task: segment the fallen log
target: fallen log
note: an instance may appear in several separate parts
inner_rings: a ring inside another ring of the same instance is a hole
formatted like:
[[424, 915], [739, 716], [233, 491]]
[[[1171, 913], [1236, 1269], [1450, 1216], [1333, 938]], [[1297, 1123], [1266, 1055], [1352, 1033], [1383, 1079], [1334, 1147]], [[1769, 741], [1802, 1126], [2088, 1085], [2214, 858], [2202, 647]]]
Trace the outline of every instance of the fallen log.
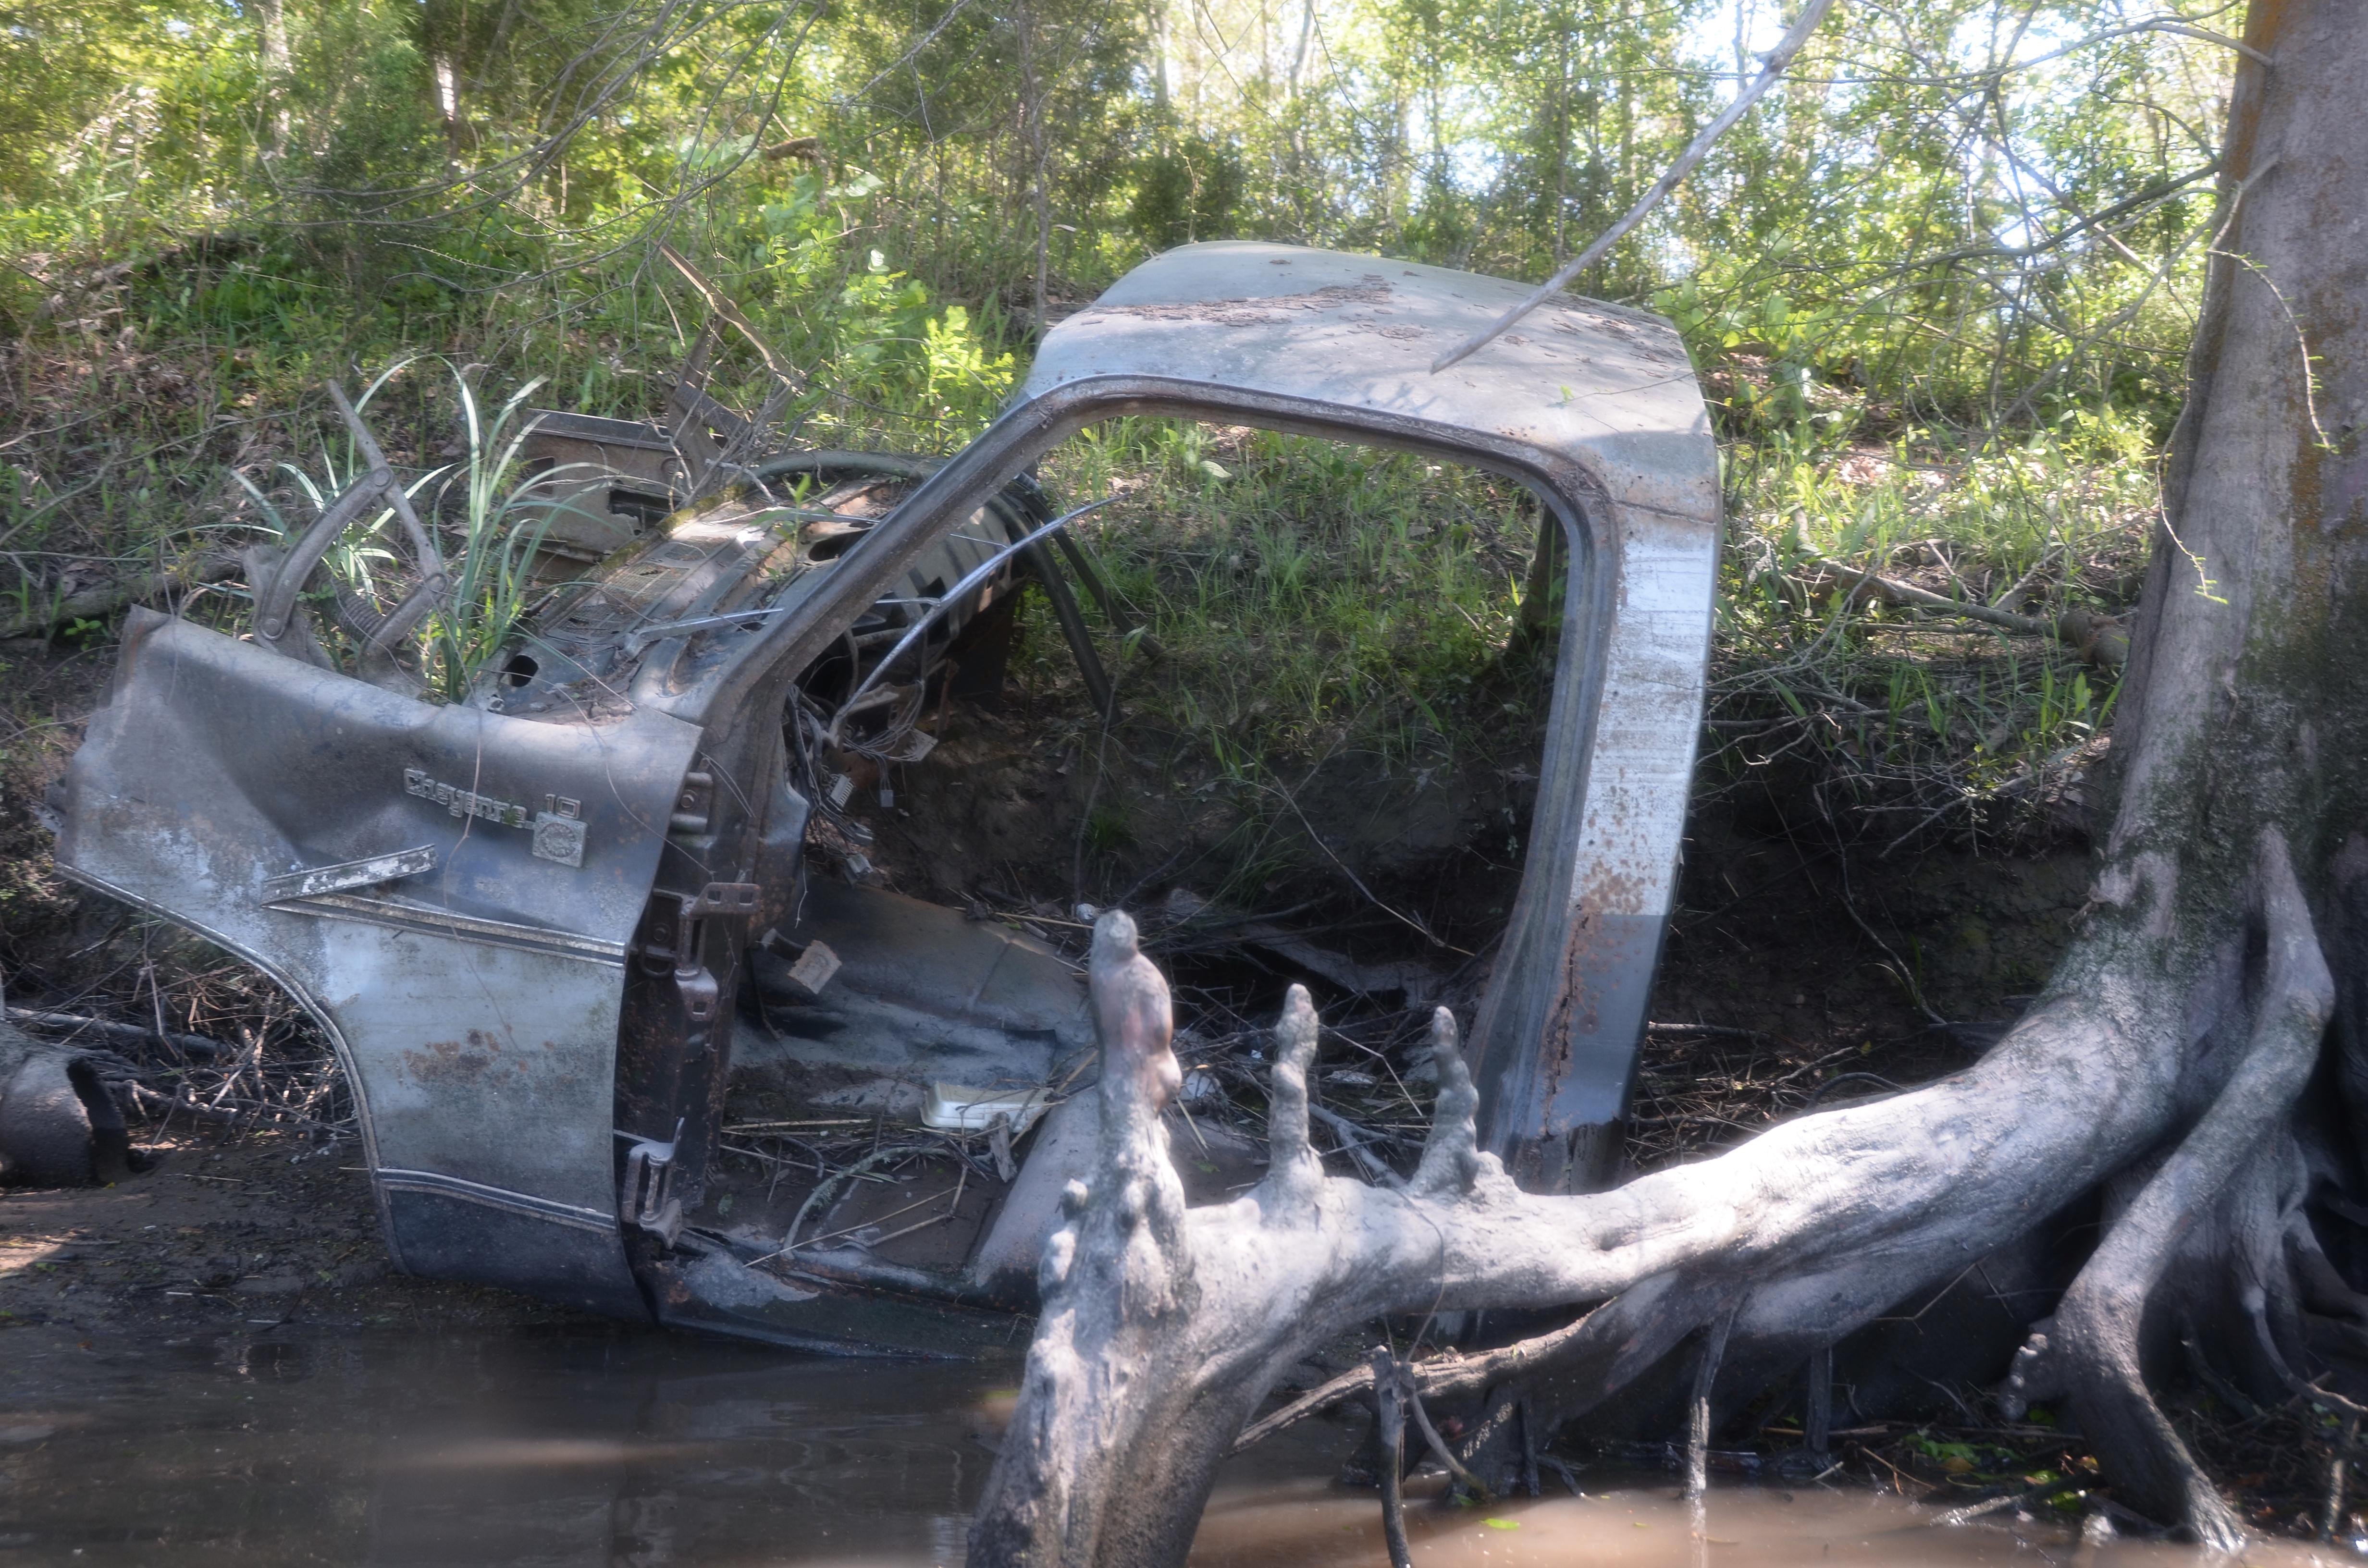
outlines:
[[2130, 632], [2123, 619], [2075, 607], [2055, 617], [2032, 617], [1969, 600], [1948, 597], [1873, 571], [1816, 556], [1818, 564], [1853, 602], [1874, 601], [1889, 607], [1912, 607], [1970, 619], [2022, 635], [2053, 639], [2070, 648], [2087, 662], [2102, 667], [2116, 667], [2127, 662]]
[[6, 1007], [7, 1018], [22, 1027], [73, 1036], [90, 1034], [102, 1039], [133, 1044], [162, 1044], [187, 1056], [211, 1061], [228, 1053], [232, 1048], [210, 1038], [72, 1015], [20, 1007], [12, 1005]]
[[100, 585], [36, 608], [28, 608], [6, 619], [0, 619], [0, 642], [37, 634], [47, 636], [77, 619], [94, 619], [112, 614], [131, 604], [199, 585], [221, 582], [240, 574], [245, 568], [237, 560], [210, 555], [193, 564]]
[[[1091, 977], [1105, 1055], [1101, 1141], [1091, 1182], [1072, 1185], [1040, 1273], [1044, 1303], [1015, 1417], [973, 1532], [972, 1563], [1143, 1568], [1182, 1562], [1216, 1470], [1280, 1374], [1349, 1327], [1400, 1312], [1596, 1306], [1583, 1320], [1472, 1370], [1501, 1376], [1468, 1454], [1523, 1403], [1548, 1434], [1660, 1363], [1698, 1330], [1725, 1324], [1730, 1364], [1795, 1363], [2016, 1237], [2174, 1131], [2183, 1101], [2156, 1031], [2183, 989], [2139, 928], [2121, 942], [2092, 938], [2017, 1028], [1979, 1063], [1932, 1086], [1780, 1125], [1717, 1161], [1649, 1174], [1611, 1193], [1554, 1197], [1520, 1192], [1474, 1138], [1475, 1094], [1449, 1011], [1435, 1012], [1430, 1042], [1441, 1089], [1419, 1167], [1402, 1189], [1326, 1176], [1309, 1140], [1305, 1079], [1319, 1031], [1308, 994], [1294, 986], [1275, 1031], [1268, 1177], [1233, 1204], [1186, 1210], [1160, 1112], [1178, 1087], [1164, 982], [1135, 949], [1132, 921], [1112, 912], [1098, 923]], [[2210, 1540], [2239, 1540], [2239, 1528], [2208, 1490], [2124, 1362], [2129, 1292], [2102, 1286], [2081, 1374], [2063, 1380], [2084, 1428], [2123, 1420], [2115, 1483]], [[2259, 1071], [2291, 1075], [2294, 1041], [2317, 1037], [2333, 1000], [2282, 842], [2264, 838], [2253, 902], [2267, 924], [2265, 976], [2254, 1014], [2280, 1045]], [[2226, 1166], [2262, 1085], [2244, 1070], [2219, 1095], [2239, 1124], [2200, 1126], [2197, 1162]], [[2154, 1210], [2140, 1204], [2122, 1221], [2149, 1264], [2160, 1260]], [[2096, 1278], [2120, 1279], [2131, 1268], [2110, 1231]], [[2213, 1194], [2182, 1175], [2181, 1201], [2209, 1204]]]

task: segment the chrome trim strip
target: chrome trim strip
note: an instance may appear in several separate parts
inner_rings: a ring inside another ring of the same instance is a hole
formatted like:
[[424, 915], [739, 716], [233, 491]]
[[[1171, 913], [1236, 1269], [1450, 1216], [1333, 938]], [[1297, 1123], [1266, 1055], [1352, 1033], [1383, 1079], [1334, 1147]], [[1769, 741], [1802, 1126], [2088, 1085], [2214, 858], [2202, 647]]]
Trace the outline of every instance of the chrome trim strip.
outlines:
[[438, 1173], [384, 1167], [374, 1172], [375, 1180], [390, 1190], [409, 1190], [449, 1197], [606, 1235], [617, 1234], [619, 1228], [616, 1217], [600, 1211], [505, 1189]]
[[391, 928], [450, 937], [594, 963], [604, 967], [623, 968], [626, 945], [577, 933], [454, 914], [408, 901], [379, 899], [341, 892], [283, 900], [272, 904], [279, 910], [371, 924]]
[[425, 873], [435, 869], [440, 851], [432, 844], [391, 854], [308, 869], [266, 879], [259, 902], [268, 905], [303, 898], [325, 895]]

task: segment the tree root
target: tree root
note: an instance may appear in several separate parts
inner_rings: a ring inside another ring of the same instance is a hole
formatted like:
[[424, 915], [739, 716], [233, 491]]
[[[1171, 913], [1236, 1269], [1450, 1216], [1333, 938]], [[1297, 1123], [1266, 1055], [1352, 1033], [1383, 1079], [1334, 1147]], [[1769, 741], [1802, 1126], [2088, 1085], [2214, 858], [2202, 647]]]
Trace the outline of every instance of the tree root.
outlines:
[[[1398, 1312], [1595, 1306], [1575, 1323], [1507, 1349], [1401, 1367], [1400, 1420], [1442, 1392], [1486, 1390], [1486, 1411], [1454, 1455], [1474, 1485], [1496, 1483], [1518, 1419], [1524, 1453], [1709, 1329], [1689, 1430], [1689, 1483], [1699, 1483], [1719, 1364], [1813, 1366], [1811, 1422], [1819, 1431], [1834, 1341], [2039, 1224], [2062, 1205], [2157, 1148], [2180, 1119], [2186, 1063], [2156, 1020], [2178, 1017], [2187, 987], [2164, 971], [2158, 926], [2171, 885], [2142, 875], [2116, 888], [2126, 916], [2090, 938], [2052, 994], [1979, 1063], [1937, 1085], [1782, 1124], [1715, 1162], [1650, 1174], [1614, 1192], [1557, 1198], [1520, 1192], [1475, 1141], [1474, 1091], [1448, 1012], [1434, 1015], [1431, 1045], [1441, 1090], [1417, 1169], [1401, 1190], [1326, 1176], [1309, 1142], [1305, 1079], [1318, 1028], [1306, 992], [1293, 987], [1275, 1032], [1267, 1178], [1234, 1203], [1186, 1211], [1160, 1113], [1176, 1086], [1162, 981], [1134, 949], [1131, 923], [1111, 914], [1098, 926], [1092, 972], [1104, 1050], [1102, 1141], [1091, 1183], [1073, 1187], [1041, 1272], [1045, 1301], [1016, 1415], [973, 1528], [972, 1562], [1052, 1568], [1152, 1568], [1181, 1562], [1220, 1459], [1363, 1387], [1381, 1392], [1369, 1364], [1251, 1426], [1249, 1418], [1276, 1376], [1348, 1326]], [[2018, 1360], [2021, 1399], [2065, 1387], [2121, 1495], [2217, 1543], [2242, 1536], [2146, 1392], [2136, 1364], [2136, 1317], [2198, 1206], [2207, 1207], [2294, 1101], [2330, 1006], [2328, 980], [2281, 842], [2263, 841], [2257, 882], [2269, 953], [2248, 1042], [2216, 1097], [2113, 1225], [2053, 1324]], [[2274, 1210], [2284, 1179], [2237, 1184]]]
[[1707, 1491], [1707, 1459], [1712, 1426], [1711, 1398], [1735, 1315], [1732, 1309], [1714, 1322], [1705, 1340], [1690, 1402], [1685, 1490], [1688, 1497], [1701, 1497]]
[[1405, 1526], [1403, 1489], [1405, 1468], [1405, 1415], [1411, 1390], [1401, 1363], [1386, 1347], [1375, 1349], [1369, 1366], [1376, 1396], [1378, 1441], [1381, 1453], [1380, 1484], [1384, 1538], [1391, 1568], [1413, 1568]]
[[2246, 1535], [2149, 1393], [2140, 1372], [2137, 1333], [2144, 1310], [2192, 1216], [2203, 1210], [2237, 1169], [2288, 1116], [2311, 1071], [2334, 1004], [2333, 983], [2282, 836], [2271, 831], [2262, 837], [2256, 873], [2268, 946], [2266, 981], [2243, 1057], [2207, 1111], [2107, 1233], [2059, 1303], [2048, 1345], [2084, 1432], [2112, 1459], [2114, 1487], [2133, 1506], [2159, 1517], [2182, 1520], [2204, 1545], [2233, 1552]]

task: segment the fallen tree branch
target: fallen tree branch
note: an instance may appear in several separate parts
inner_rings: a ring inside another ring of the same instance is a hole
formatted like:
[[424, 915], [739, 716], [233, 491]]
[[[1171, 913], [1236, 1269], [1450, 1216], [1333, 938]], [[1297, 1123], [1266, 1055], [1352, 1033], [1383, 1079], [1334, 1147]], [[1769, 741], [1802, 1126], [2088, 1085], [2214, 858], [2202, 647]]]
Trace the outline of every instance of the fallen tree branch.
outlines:
[[89, 1033], [103, 1039], [131, 1043], [163, 1043], [182, 1053], [211, 1061], [228, 1053], [232, 1048], [210, 1038], [160, 1030], [151, 1028], [9, 1006], [6, 1009], [6, 1017], [26, 1027], [46, 1030], [62, 1030], [73, 1035]]
[[1637, 225], [1659, 203], [1778, 80], [1829, 10], [1834, 0], [1809, 0], [1792, 27], [1764, 57], [1760, 72], [1688, 147], [1664, 175], [1625, 215], [1554, 275], [1497, 319], [1439, 358], [1429, 368], [1434, 374], [1452, 367], [1498, 336], [1585, 270]]
[[244, 568], [237, 560], [210, 555], [191, 567], [170, 569], [127, 582], [117, 582], [73, 595], [39, 608], [28, 608], [0, 623], [0, 641], [18, 638], [36, 633], [47, 635], [73, 620], [103, 617], [135, 602], [202, 585], [221, 582], [240, 574]]
[[142, 1105], [153, 1110], [161, 1109], [168, 1115], [186, 1113], [198, 1120], [228, 1126], [250, 1118], [266, 1119], [322, 1136], [333, 1136], [349, 1131], [292, 1110], [257, 1100], [243, 1100], [228, 1105], [218, 1103], [199, 1104], [181, 1091], [169, 1096], [135, 1081], [130, 1086], [131, 1095]]
[[1400, 1178], [1372, 1150], [1377, 1137], [1358, 1124], [1323, 1107], [1312, 1104], [1308, 1108], [1309, 1115], [1330, 1128], [1338, 1138], [1342, 1149], [1368, 1177], [1379, 1185], [1386, 1187], [1400, 1185]]
[[[1227, 1457], [1237, 1455], [1260, 1441], [1359, 1392], [1374, 1387], [1374, 1375], [1369, 1364], [1339, 1375], [1246, 1428], [1229, 1448]], [[1421, 1365], [1417, 1366], [1417, 1376], [1421, 1375]]]
[[803, 392], [807, 385], [804, 372], [780, 354], [734, 301], [704, 276], [688, 258], [661, 238], [655, 247], [664, 259], [677, 268], [714, 314], [738, 332], [779, 382], [794, 394]]
[[1356, 1386], [1343, 1379], [1254, 1427], [1250, 1415], [1278, 1376], [1349, 1325], [1399, 1312], [1598, 1305], [1582, 1322], [1513, 1352], [1530, 1364], [1510, 1368], [1485, 1358], [1424, 1363], [1422, 1383], [1492, 1385], [1491, 1409], [1529, 1399], [1541, 1431], [1554, 1431], [1657, 1365], [1688, 1335], [1732, 1310], [1734, 1340], [1756, 1363], [1826, 1345], [2024, 1232], [2080, 1190], [2054, 1156], [2075, 1105], [2085, 1159], [2112, 1170], [2154, 1145], [2174, 1120], [2177, 1102], [2140, 1023], [2180, 986], [2152, 967], [2117, 968], [2118, 943], [2093, 938], [2051, 994], [1989, 1055], [1950, 1079], [1883, 1101], [1781, 1123], [1715, 1163], [1651, 1173], [1611, 1193], [1554, 1197], [1521, 1192], [1475, 1141], [1476, 1097], [1450, 1013], [1434, 1013], [1430, 1045], [1441, 1086], [1419, 1166], [1402, 1190], [1326, 1175], [1310, 1142], [1305, 1078], [1319, 1028], [1304, 988], [1292, 988], [1274, 1036], [1268, 1176], [1234, 1203], [1186, 1210], [1161, 1114], [1179, 1078], [1168, 1044], [1164, 983], [1134, 949], [1132, 921], [1112, 911], [1098, 923], [1092, 976], [1105, 1056], [1102, 1141], [1090, 1181], [1071, 1187], [1041, 1268], [1044, 1305], [1014, 1420], [973, 1531], [973, 1563], [1152, 1568], [1180, 1562], [1222, 1457]]
[[[1535, 1374], [1557, 1366], [1565, 1350], [1577, 1341], [1588, 1320], [1584, 1314], [1569, 1325], [1474, 1356], [1452, 1353], [1410, 1366], [1419, 1394], [1432, 1398], [1477, 1392], [1516, 1374]], [[1228, 1458], [1307, 1417], [1373, 1386], [1371, 1366], [1360, 1366], [1336, 1378], [1246, 1428], [1228, 1450]]]
[[1745, 1040], [1756, 1042], [1776, 1043], [1776, 1037], [1762, 1031], [1739, 1027], [1700, 1024], [1648, 1022], [1645, 1028], [1648, 1035], [1661, 1038], [1679, 1037], [1709, 1037]]
[[2107, 616], [2076, 607], [2053, 619], [2027, 616], [1971, 601], [1949, 597], [1879, 574], [1819, 556], [1811, 559], [1844, 581], [1844, 591], [1854, 600], [1872, 598], [1887, 606], [1928, 608], [1980, 621], [2020, 634], [2055, 640], [2076, 651], [2085, 661], [2102, 667], [2116, 667], [2126, 662], [2129, 643], [2128, 627], [2121, 618]]

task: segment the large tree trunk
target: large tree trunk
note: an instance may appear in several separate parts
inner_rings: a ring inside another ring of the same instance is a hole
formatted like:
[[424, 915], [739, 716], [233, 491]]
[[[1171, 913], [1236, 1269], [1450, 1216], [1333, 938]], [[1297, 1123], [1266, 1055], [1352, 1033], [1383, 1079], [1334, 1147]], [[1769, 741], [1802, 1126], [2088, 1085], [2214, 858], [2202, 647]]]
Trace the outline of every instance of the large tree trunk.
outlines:
[[2076, 1280], [2017, 1359], [2002, 1398], [2066, 1397], [2122, 1503], [2227, 1547], [2243, 1533], [2149, 1394], [2140, 1366], [2141, 1319], [2192, 1323], [2197, 1350], [2226, 1377], [2283, 1395], [2346, 1352], [2368, 1356], [2368, 1305], [2345, 1278], [2368, 1261], [2358, 1131], [2368, 1115], [2368, 149], [2357, 126], [2368, 92], [2368, 8], [2352, 0], [2256, 0], [2235, 88], [2215, 259], [2169, 480], [2171, 529], [2161, 529], [2114, 739], [2121, 795], [2080, 937], [2029, 1016], [1975, 1067], [1918, 1091], [1781, 1125], [1717, 1160], [1645, 1176], [1611, 1193], [1554, 1198], [1520, 1193], [1472, 1139], [1472, 1090], [1442, 1012], [1439, 1120], [1417, 1177], [1401, 1191], [1325, 1176], [1306, 1144], [1304, 1074], [1316, 1030], [1303, 994], [1278, 1028], [1270, 1175], [1233, 1205], [1185, 1211], [1157, 1113], [1172, 1081], [1158, 983], [1120, 922], [1097, 934], [1097, 988], [1110, 1019], [1099, 1170], [1045, 1261], [1045, 1304], [1017, 1415], [973, 1531], [972, 1562], [1120, 1567], [1181, 1562], [1216, 1467], [1280, 1371], [1352, 1324], [1395, 1312], [1597, 1306], [1577, 1325], [1467, 1377], [1497, 1380], [1491, 1414], [1523, 1397], [1538, 1430], [1581, 1415], [1712, 1324], [1736, 1378], [1793, 1365], [2094, 1194], [2107, 1222]]

